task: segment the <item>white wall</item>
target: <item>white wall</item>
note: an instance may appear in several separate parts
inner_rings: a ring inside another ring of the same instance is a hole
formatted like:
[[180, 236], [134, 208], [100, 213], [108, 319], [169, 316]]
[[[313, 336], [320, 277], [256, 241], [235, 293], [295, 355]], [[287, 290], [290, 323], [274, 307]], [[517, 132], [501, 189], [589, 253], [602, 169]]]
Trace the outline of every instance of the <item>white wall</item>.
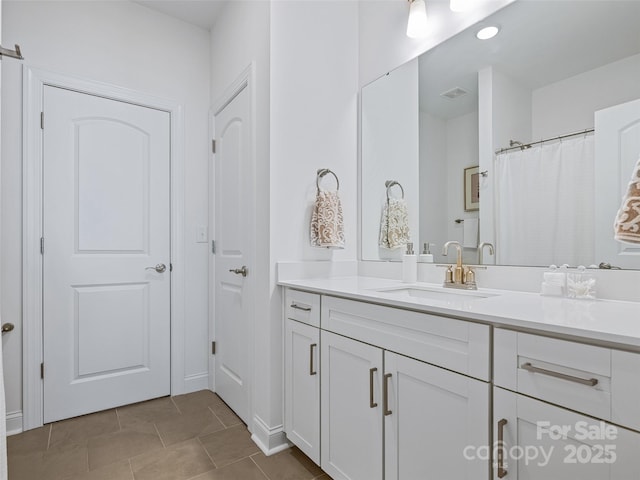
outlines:
[[543, 139], [594, 127], [594, 112], [598, 110], [640, 98], [640, 54], [638, 54], [534, 90], [532, 96], [532, 140]]
[[[279, 260], [334, 260], [355, 259], [357, 250], [357, 74], [357, 2], [346, 1], [311, 1], [275, 1], [272, 6], [271, 47], [271, 148], [272, 221], [275, 258]], [[316, 170], [323, 167], [330, 168], [340, 179], [345, 231], [345, 250], [329, 250], [309, 246], [309, 227], [311, 208], [316, 192]]]
[[255, 80], [254, 87], [256, 140], [256, 216], [257, 222], [256, 267], [252, 273], [255, 283], [254, 309], [256, 313], [253, 335], [254, 372], [252, 390], [254, 411], [250, 428], [262, 443], [267, 443], [265, 427], [277, 429], [282, 423], [281, 407], [282, 397], [281, 358], [281, 331], [280, 304], [276, 313], [269, 315], [272, 299], [270, 245], [270, 197], [270, 151], [270, 25], [271, 7], [270, 2], [232, 1], [225, 6], [211, 32], [211, 96], [214, 106], [218, 103], [226, 89], [250, 64], [254, 64]]
[[[274, 427], [282, 420], [282, 302], [279, 289], [276, 285], [276, 262], [287, 260], [322, 260], [355, 261], [357, 257], [357, 139], [358, 57], [358, 3], [348, 0], [327, 1], [310, 0], [306, 1], [274, 1], [271, 8], [271, 68], [270, 125], [271, 131], [270, 214], [271, 304], [269, 321], [271, 326], [270, 351], [257, 360], [271, 363], [262, 381], [270, 383], [270, 395], [262, 399], [271, 409], [267, 424]], [[310, 206], [314, 199], [316, 170], [324, 167], [332, 169], [339, 177], [345, 229], [345, 250], [329, 250], [311, 247], [309, 241]], [[263, 372], [265, 367], [257, 363], [258, 371]]]
[[[478, 112], [472, 112], [446, 121], [447, 169], [447, 196], [445, 202], [447, 214], [446, 222], [447, 240], [454, 240], [463, 244], [464, 237], [463, 232], [463, 223], [455, 223], [455, 219], [467, 219], [478, 218], [478, 211], [464, 212], [464, 169], [478, 165]], [[473, 264], [477, 264], [477, 249], [463, 248], [463, 262]], [[446, 259], [447, 263], [451, 263], [454, 259], [451, 249]], [[440, 246], [438, 254], [441, 252], [442, 246]]]
[[442, 179], [447, 179], [447, 138], [445, 121], [426, 112], [420, 111], [420, 166], [419, 170], [420, 196], [420, 240], [419, 244], [420, 254], [422, 250], [422, 244], [426, 242], [435, 244], [431, 249], [435, 263], [444, 262], [446, 258], [441, 255], [443, 244], [448, 241], [447, 222], [447, 208], [443, 208], [447, 193], [447, 182]]
[[[361, 132], [362, 136], [361, 149], [362, 163], [361, 172], [363, 189], [361, 195], [361, 210], [362, 260], [399, 259], [406, 249], [402, 248], [391, 250], [379, 247], [379, 240], [381, 221], [381, 213], [386, 200], [385, 181], [394, 180], [400, 183], [403, 190], [408, 212], [410, 241], [414, 243], [414, 250], [418, 250], [420, 209], [419, 198], [419, 108], [418, 60], [413, 60], [366, 86], [361, 90]], [[388, 193], [392, 197], [400, 197], [403, 191], [397, 186], [393, 186]]]
[[186, 389], [205, 388], [207, 383], [207, 244], [195, 242], [196, 225], [207, 225], [207, 186], [209, 82], [209, 33], [205, 30], [174, 19], [130, 2], [100, 2], [16, 1], [4, 0], [2, 42], [9, 45], [20, 43], [25, 58], [25, 62], [3, 61], [2, 84], [2, 273], [2, 319], [16, 323], [16, 330], [5, 344], [7, 402], [9, 415], [22, 409], [21, 295], [22, 201], [22, 64], [120, 86], [177, 101], [184, 106], [185, 130], [185, 253], [185, 369]]

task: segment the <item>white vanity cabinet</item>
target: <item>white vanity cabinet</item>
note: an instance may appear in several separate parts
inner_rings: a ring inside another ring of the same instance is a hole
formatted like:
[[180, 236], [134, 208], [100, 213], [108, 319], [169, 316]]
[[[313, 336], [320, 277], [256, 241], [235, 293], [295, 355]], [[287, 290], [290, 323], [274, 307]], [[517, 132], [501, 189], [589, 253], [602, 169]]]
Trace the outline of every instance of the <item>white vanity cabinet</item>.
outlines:
[[413, 480], [423, 478], [453, 478], [461, 480], [488, 480], [490, 473], [488, 458], [465, 459], [464, 450], [467, 445], [487, 445], [489, 441], [490, 384], [407, 356], [432, 359], [451, 369], [460, 369], [483, 376], [489, 372], [489, 327], [441, 317], [331, 297], [322, 296], [321, 321], [321, 466], [334, 480]]
[[615, 349], [509, 330], [494, 329], [494, 440], [504, 440], [503, 457], [497, 456], [494, 463], [494, 479], [546, 480], [574, 478], [600, 480], [624, 480], [640, 478], [640, 433], [634, 432], [640, 424], [639, 389], [640, 354]]
[[319, 295], [289, 290], [285, 298], [286, 308], [284, 345], [285, 401], [285, 431], [289, 440], [297, 446], [306, 455], [319, 465], [320, 460], [320, 364]]
[[[517, 480], [565, 480], [569, 479], [592, 480], [630, 480], [640, 478], [640, 434], [612, 424], [579, 414], [520, 394], [495, 387], [493, 399], [494, 413], [494, 443], [497, 453], [494, 459], [494, 479]], [[504, 442], [501, 449], [500, 440]]]
[[490, 384], [390, 352], [386, 351], [384, 356], [383, 397], [383, 411], [385, 422], [385, 480], [441, 479], [472, 480], [488, 480], [490, 468], [488, 458], [465, 456], [465, 447], [487, 445], [489, 440]]
[[321, 437], [322, 441], [321, 466], [334, 480], [381, 480], [383, 472], [383, 427], [381, 385], [383, 366], [383, 350], [373, 346], [322, 330], [321, 335]]

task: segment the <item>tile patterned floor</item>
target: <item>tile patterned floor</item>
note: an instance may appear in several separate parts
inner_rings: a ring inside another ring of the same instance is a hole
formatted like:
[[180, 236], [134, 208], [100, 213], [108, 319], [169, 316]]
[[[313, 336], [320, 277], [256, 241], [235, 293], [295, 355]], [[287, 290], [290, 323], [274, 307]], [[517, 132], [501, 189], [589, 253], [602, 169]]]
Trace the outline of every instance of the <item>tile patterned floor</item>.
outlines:
[[313, 480], [332, 480], [295, 447], [267, 458], [251, 440], [245, 425], [219, 397], [207, 390], [174, 397], [167, 397], [58, 422], [8, 438], [9, 480]]

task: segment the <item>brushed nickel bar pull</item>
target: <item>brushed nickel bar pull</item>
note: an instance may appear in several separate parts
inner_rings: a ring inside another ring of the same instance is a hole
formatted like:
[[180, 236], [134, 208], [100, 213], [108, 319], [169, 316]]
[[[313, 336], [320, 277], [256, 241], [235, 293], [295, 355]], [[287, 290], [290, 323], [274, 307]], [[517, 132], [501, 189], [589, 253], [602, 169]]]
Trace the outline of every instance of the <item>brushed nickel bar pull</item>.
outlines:
[[302, 307], [295, 303], [292, 303], [290, 306], [291, 308], [308, 312], [312, 310], [312, 308], [310, 307]]
[[377, 402], [374, 402], [374, 375], [377, 370], [375, 367], [370, 369], [369, 374], [370, 397], [370, 408], [375, 408], [378, 406]]
[[15, 50], [6, 49], [1, 46], [0, 47], [0, 57], [5, 56], [13, 58], [20, 60], [23, 60], [24, 58], [21, 53], [21, 50], [19, 45], [15, 44]]
[[598, 384], [598, 379], [594, 378], [586, 379], [558, 372], [537, 367], [532, 365], [532, 364], [528, 362], [523, 364], [520, 368], [521, 368], [532, 373], [537, 373], [581, 384], [583, 385], [592, 386], [592, 387]]
[[314, 349], [317, 345], [318, 344], [314, 343], [310, 345], [310, 369], [309, 374], [312, 375], [316, 375], [317, 373], [318, 372], [314, 370], [313, 360], [314, 358], [313, 352], [314, 354]]
[[507, 471], [504, 467], [504, 426], [508, 423], [506, 419], [501, 419], [498, 423], [498, 434], [497, 467], [497, 474], [498, 478], [502, 478], [507, 475]]
[[388, 409], [388, 380], [392, 377], [392, 373], [388, 373], [384, 375], [383, 386], [383, 412], [384, 416], [392, 415], [392, 411]]

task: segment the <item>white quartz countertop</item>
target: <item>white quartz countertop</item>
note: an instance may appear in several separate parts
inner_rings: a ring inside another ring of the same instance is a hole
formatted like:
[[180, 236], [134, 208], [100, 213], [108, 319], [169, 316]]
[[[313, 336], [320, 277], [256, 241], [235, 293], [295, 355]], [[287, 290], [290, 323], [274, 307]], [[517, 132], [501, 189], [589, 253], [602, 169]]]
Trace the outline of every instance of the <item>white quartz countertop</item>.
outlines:
[[[463, 293], [455, 296], [456, 290], [443, 288], [438, 284], [418, 283], [408, 284], [395, 280], [354, 276], [280, 281], [279, 285], [317, 293], [465, 319], [501, 326], [536, 331], [547, 334], [576, 337], [593, 342], [610, 344], [634, 350], [640, 350], [640, 302], [632, 302], [605, 300], [584, 300], [542, 296], [538, 294], [513, 291], [485, 289], [481, 288], [471, 294], [488, 295], [484, 298], [468, 296]], [[443, 299], [414, 297], [402, 292], [380, 292], [385, 289], [400, 289], [413, 287], [447, 292], [455, 295], [434, 295]]]

